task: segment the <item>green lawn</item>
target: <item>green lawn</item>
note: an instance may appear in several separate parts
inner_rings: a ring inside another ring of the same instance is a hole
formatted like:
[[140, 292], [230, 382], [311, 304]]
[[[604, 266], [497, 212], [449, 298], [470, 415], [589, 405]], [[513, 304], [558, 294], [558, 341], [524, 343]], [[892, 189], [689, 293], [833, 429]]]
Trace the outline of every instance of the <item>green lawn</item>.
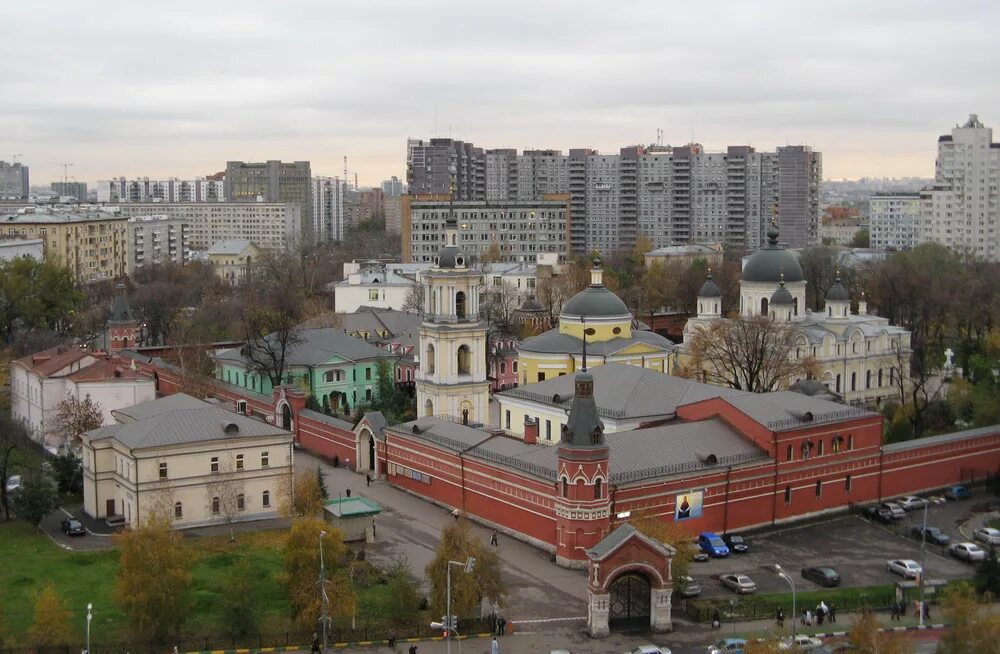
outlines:
[[[796, 609], [799, 613], [805, 608], [812, 610], [822, 601], [828, 605], [833, 604], [838, 612], [858, 610], [863, 607], [883, 608], [894, 598], [894, 587], [890, 585], [872, 586], [873, 587], [817, 589], [796, 593]], [[731, 601], [734, 597], [739, 601], [735, 609], [738, 619], [774, 619], [778, 605], [783, 606], [787, 620], [792, 614], [792, 593], [759, 594], [691, 601], [700, 611], [698, 618], [703, 622], [711, 621], [712, 610], [719, 606], [721, 613], [728, 615], [731, 610]]]
[[[113, 596], [118, 560], [117, 551], [93, 552], [69, 552], [58, 547], [46, 536], [35, 531], [23, 521], [0, 523], [0, 551], [3, 563], [0, 567], [0, 610], [15, 638], [26, 631], [33, 619], [33, 596], [48, 581], [53, 581], [73, 612], [72, 620], [83, 636], [87, 602], [95, 604], [91, 638], [96, 642], [118, 642], [128, 631], [127, 621], [114, 604]], [[196, 607], [184, 631], [192, 635], [210, 635], [219, 633], [218, 603], [233, 565], [241, 560], [248, 560], [254, 571], [261, 629], [265, 634], [280, 634], [288, 631], [290, 610], [284, 589], [276, 580], [282, 569], [282, 550], [285, 531], [266, 531], [238, 535], [238, 543], [230, 544], [227, 537], [189, 539], [185, 542], [195, 553], [192, 595]], [[376, 584], [359, 590], [359, 611], [376, 606], [388, 587]]]

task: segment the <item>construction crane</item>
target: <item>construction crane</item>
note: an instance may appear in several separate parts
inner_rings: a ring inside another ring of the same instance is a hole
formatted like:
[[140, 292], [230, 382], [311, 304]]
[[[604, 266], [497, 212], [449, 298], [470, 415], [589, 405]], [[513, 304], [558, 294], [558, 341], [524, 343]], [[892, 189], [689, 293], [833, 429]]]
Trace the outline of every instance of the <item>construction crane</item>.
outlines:
[[68, 168], [73, 166], [73, 163], [62, 163], [64, 170], [64, 181], [63, 192], [65, 195], [68, 181]]

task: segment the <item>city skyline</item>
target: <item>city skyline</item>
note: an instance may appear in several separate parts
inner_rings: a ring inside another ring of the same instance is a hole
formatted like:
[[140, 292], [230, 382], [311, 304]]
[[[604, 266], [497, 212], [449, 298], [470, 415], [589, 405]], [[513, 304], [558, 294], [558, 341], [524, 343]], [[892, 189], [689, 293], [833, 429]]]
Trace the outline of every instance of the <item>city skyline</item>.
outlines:
[[309, 160], [315, 175], [340, 176], [346, 154], [351, 177], [370, 187], [405, 172], [406, 138], [454, 137], [486, 147], [553, 148], [587, 147], [610, 153], [630, 144], [653, 143], [660, 128], [664, 143], [682, 145], [694, 140], [712, 151], [743, 142], [762, 150], [804, 143], [824, 153], [824, 178], [933, 176], [937, 137], [975, 112], [988, 127], [1000, 124], [995, 111], [1000, 92], [989, 80], [1000, 59], [990, 35], [1000, 8], [978, 3], [848, 3], [824, 7], [763, 3], [677, 8], [666, 4], [637, 2], [609, 13], [607, 5], [570, 3], [455, 6], [444, 3], [368, 3], [267, 6], [250, 2], [233, 7], [193, 5], [154, 6], [141, 22], [122, 3], [100, 2], [96, 10], [66, 22], [68, 2], [12, 6], [1, 46], [7, 99], [0, 123], [9, 152], [30, 167], [35, 186], [63, 180], [63, 162], [73, 162], [67, 176], [88, 183], [119, 176], [196, 177], [224, 170], [226, 160]]

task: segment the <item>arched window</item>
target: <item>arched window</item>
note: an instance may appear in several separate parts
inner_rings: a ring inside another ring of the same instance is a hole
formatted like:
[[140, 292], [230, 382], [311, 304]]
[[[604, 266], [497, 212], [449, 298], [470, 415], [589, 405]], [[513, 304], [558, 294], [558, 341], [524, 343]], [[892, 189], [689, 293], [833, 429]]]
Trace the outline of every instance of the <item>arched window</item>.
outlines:
[[221, 501], [219, 497], [213, 497], [211, 504], [211, 510], [213, 515], [219, 515], [221, 508]]
[[181, 502], [176, 502], [174, 505], [174, 518], [180, 520], [183, 516], [183, 508]]
[[237, 510], [241, 511], [245, 510], [245, 495], [241, 493], [237, 495]]
[[455, 294], [455, 305], [456, 315], [459, 320], [465, 319], [466, 315], [466, 297], [464, 292], [460, 291]]
[[867, 369], [866, 374], [866, 388], [871, 388], [872, 376], [872, 371]]
[[517, 374], [518, 370], [518, 362], [519, 361], [515, 360], [512, 363], [512, 372]]
[[467, 345], [463, 345], [458, 348], [457, 355], [457, 370], [458, 374], [463, 374], [467, 375], [470, 374], [471, 360], [471, 351]]
[[396, 374], [397, 380], [402, 380], [402, 368], [397, 368], [396, 370]]
[[599, 478], [595, 480], [594, 489], [594, 499], [602, 499], [602, 480]]
[[768, 298], [761, 298], [760, 305], [760, 316], [769, 316], [768, 309]]
[[434, 374], [435, 370], [435, 349], [433, 344], [428, 344], [426, 351], [426, 361], [424, 362], [427, 374]]
[[500, 365], [500, 374], [506, 374], [506, 362], [501, 360]]
[[857, 378], [856, 372], [852, 372], [851, 375], [851, 391], [855, 391], [856, 389], [856, 376]]
[[561, 494], [563, 498], [568, 498], [568, 480], [564, 477], [561, 483]]
[[879, 368], [877, 375], [877, 384], [880, 389], [883, 385], [883, 369]]
[[406, 380], [407, 382], [412, 381], [412, 370], [408, 368], [407, 367], [406, 374]]
[[428, 398], [425, 403], [425, 416], [433, 416], [433, 405], [432, 400]]
[[842, 436], [837, 435], [832, 439], [831, 444], [831, 451], [835, 454], [840, 452], [841, 447], [843, 440]]
[[794, 297], [793, 300], [793, 313], [796, 317], [797, 316], [799, 312], [799, 302], [798, 297]]

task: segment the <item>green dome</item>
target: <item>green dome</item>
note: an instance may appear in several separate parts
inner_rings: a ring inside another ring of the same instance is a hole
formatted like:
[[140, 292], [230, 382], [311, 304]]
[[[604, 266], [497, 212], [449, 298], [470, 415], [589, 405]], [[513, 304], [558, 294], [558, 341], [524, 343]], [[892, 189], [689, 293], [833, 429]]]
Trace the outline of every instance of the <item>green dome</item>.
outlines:
[[768, 233], [768, 244], [748, 259], [742, 271], [742, 280], [750, 282], [760, 282], [779, 283], [783, 279], [787, 282], [799, 282], [804, 281], [804, 276], [797, 256], [792, 252], [778, 245], [778, 232], [773, 227]]

